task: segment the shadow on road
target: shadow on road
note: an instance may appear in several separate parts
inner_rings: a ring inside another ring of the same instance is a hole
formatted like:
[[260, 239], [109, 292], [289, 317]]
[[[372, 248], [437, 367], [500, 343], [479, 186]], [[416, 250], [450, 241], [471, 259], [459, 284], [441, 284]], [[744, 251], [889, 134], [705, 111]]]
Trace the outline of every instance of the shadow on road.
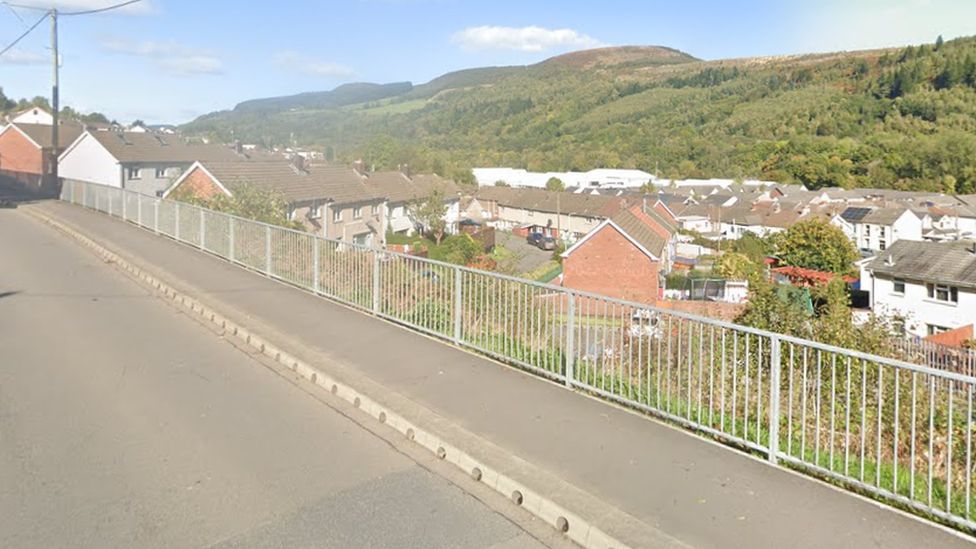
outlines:
[[19, 182], [11, 177], [0, 175], [0, 208], [15, 208], [22, 204], [31, 203], [54, 199], [51, 193], [41, 193], [27, 188]]

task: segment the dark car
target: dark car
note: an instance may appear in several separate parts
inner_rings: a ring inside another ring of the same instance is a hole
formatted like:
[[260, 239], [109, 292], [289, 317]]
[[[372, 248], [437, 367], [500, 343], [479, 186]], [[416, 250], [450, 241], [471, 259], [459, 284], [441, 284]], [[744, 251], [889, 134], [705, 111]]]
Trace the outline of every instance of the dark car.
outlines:
[[527, 237], [527, 243], [543, 250], [551, 250], [555, 249], [556, 243], [554, 238], [547, 236], [542, 233], [530, 233]]

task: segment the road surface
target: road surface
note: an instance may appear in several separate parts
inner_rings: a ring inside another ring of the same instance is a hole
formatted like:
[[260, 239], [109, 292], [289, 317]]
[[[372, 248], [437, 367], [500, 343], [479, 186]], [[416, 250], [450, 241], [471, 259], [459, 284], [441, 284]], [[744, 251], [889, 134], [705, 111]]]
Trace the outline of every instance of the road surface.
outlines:
[[444, 478], [433, 473], [212, 332], [173, 309], [72, 241], [14, 209], [0, 210], [0, 547], [513, 547], [542, 547], [535, 538]]

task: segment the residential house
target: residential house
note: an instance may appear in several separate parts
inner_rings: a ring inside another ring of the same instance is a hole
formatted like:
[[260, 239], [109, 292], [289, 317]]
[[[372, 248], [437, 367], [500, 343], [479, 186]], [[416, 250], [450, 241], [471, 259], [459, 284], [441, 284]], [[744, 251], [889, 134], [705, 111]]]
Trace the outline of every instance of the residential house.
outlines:
[[923, 221], [914, 211], [903, 207], [879, 208], [859, 207], [848, 207], [832, 219], [833, 223], [841, 228], [860, 250], [876, 252], [885, 250], [895, 242], [900, 240], [921, 241], [923, 234]]
[[478, 190], [475, 197], [479, 207], [488, 214], [489, 224], [500, 230], [513, 230], [520, 229], [533, 232], [541, 232], [568, 242], [575, 242], [593, 230], [603, 221], [623, 209], [627, 202], [624, 197], [550, 191], [539, 189], [519, 189], [503, 187], [485, 187]]
[[302, 223], [309, 231], [324, 237], [369, 246], [383, 245], [387, 219], [384, 214], [384, 200], [373, 195], [364, 183], [362, 176], [353, 169], [338, 167], [306, 167], [302, 163], [278, 159], [260, 159], [254, 160], [238, 159], [231, 161], [197, 161], [165, 191], [164, 196], [179, 196], [185, 192], [206, 200], [220, 193], [230, 196], [243, 185], [251, 185], [279, 192], [287, 203], [287, 214], [290, 219]]
[[0, 130], [0, 174], [14, 179], [24, 186], [36, 191], [51, 191], [57, 187], [52, 175], [52, 160], [81, 134], [82, 126], [70, 124], [59, 125], [57, 148], [53, 146], [52, 125], [17, 122], [13, 122]]
[[59, 174], [63, 180], [93, 183], [133, 190], [145, 194], [160, 195], [196, 161], [233, 161], [242, 159], [242, 154], [230, 148], [217, 145], [191, 144], [176, 136], [147, 133], [130, 133], [110, 131], [84, 131], [61, 155], [59, 161]]
[[407, 235], [414, 234], [422, 223], [411, 214], [410, 207], [412, 202], [425, 199], [437, 191], [443, 197], [445, 208], [445, 219], [448, 234], [457, 233], [457, 224], [460, 219], [460, 190], [454, 182], [433, 174], [421, 174], [409, 176], [401, 171], [371, 172], [363, 181], [373, 195], [385, 199], [385, 214], [388, 220], [388, 230], [393, 233]]
[[674, 256], [676, 221], [664, 215], [657, 208], [640, 204], [621, 209], [611, 217], [605, 220], [563, 253], [563, 286], [621, 299], [653, 304], [660, 298], [659, 289], [663, 287], [662, 275], [670, 271]]
[[15, 114], [10, 118], [9, 122], [13, 124], [28, 124], [45, 125], [49, 127], [53, 125], [53, 115], [45, 109], [38, 107], [32, 107]]
[[905, 318], [904, 328], [907, 334], [924, 337], [971, 325], [976, 321], [976, 244], [970, 241], [926, 242], [898, 240], [871, 262], [866, 269], [868, 280], [862, 280], [862, 287], [867, 284], [870, 291], [872, 308], [877, 314]]

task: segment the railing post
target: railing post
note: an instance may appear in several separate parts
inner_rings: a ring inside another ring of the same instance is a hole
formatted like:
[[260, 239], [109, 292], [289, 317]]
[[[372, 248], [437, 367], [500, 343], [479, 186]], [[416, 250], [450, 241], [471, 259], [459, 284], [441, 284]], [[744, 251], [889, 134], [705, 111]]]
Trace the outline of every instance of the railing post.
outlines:
[[769, 429], [768, 458], [770, 463], [776, 464], [779, 452], [779, 431], [780, 405], [780, 391], [782, 367], [781, 360], [781, 341], [778, 335], [773, 334], [771, 338], [770, 345], [770, 393], [769, 416]]
[[313, 283], [312, 285], [314, 293], [319, 294], [320, 292], [320, 251], [319, 246], [320, 238], [314, 235], [313, 240]]
[[87, 200], [87, 189], [88, 185], [87, 184], [83, 184], [82, 189], [83, 189], [82, 196], [82, 204], [84, 207], [88, 207]]
[[199, 226], [200, 236], [199, 240], [201, 249], [206, 251], [206, 246], [205, 237], [206, 233], [205, 212], [203, 208], [199, 208]]
[[154, 231], [158, 236], [159, 232], [159, 200], [158, 198], [154, 200]]
[[175, 216], [174, 232], [174, 236], [177, 241], [181, 241], [180, 236], [180, 202], [177, 201], [174, 202], [175, 210], [174, 218]]
[[108, 193], [107, 194], [107, 212], [109, 216], [113, 216], [112, 199], [111, 192], [110, 192]]
[[231, 263], [235, 263], [235, 237], [234, 224], [235, 218], [231, 216], [228, 216], [228, 258]]
[[565, 386], [572, 388], [575, 376], [575, 294], [571, 293], [567, 293], [568, 297], [568, 311], [567, 332], [565, 348], [565, 365], [564, 372]]
[[265, 267], [266, 265], [265, 272], [268, 277], [272, 276], [271, 259], [272, 261], [271, 246], [271, 229], [270, 225], [265, 225], [266, 229], [265, 234], [265, 261], [266, 259]]
[[373, 248], [372, 291], [372, 312], [378, 315], [380, 310], [380, 261], [379, 250]]
[[462, 336], [461, 330], [462, 326], [462, 272], [460, 268], [454, 266], [454, 289], [453, 324], [453, 338], [455, 345], [460, 345]]

